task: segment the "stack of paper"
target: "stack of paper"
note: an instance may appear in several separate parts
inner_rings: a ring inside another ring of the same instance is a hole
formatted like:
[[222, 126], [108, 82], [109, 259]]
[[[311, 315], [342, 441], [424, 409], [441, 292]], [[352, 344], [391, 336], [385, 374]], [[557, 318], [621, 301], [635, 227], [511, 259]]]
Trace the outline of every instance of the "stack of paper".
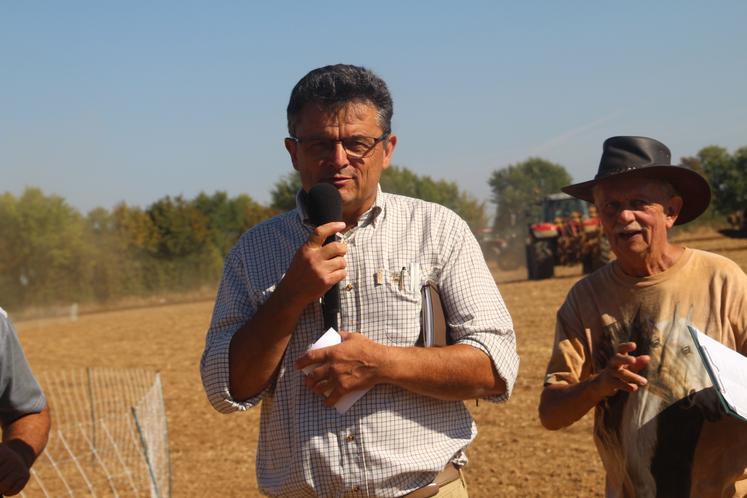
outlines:
[[[336, 345], [342, 342], [341, 335], [333, 328], [329, 328], [309, 349], [309, 351], [319, 349]], [[361, 398], [370, 389], [364, 389], [351, 392], [343, 396], [334, 406], [339, 414], [344, 414], [351, 408], [353, 404]], [[316, 364], [305, 367], [302, 371], [307, 375], [319, 365]]]

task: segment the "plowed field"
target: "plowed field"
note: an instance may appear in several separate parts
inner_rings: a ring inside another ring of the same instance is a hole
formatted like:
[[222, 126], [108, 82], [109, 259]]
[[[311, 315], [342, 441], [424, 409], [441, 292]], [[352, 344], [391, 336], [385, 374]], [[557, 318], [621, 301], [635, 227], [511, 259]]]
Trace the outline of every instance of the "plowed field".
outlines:
[[[259, 410], [225, 416], [213, 411], [203, 393], [199, 377], [198, 364], [212, 308], [212, 302], [198, 302], [82, 315], [77, 321], [61, 319], [36, 320], [17, 323], [22, 342], [34, 370], [44, 372], [91, 367], [142, 367], [160, 370], [163, 381], [167, 408], [173, 475], [173, 496], [258, 496], [254, 471], [254, 455], [258, 432]], [[553, 339], [554, 315], [569, 288], [580, 276], [580, 267], [557, 268], [555, 279], [527, 282], [525, 271], [496, 272], [495, 276], [515, 322], [522, 364], [514, 395], [508, 403], [501, 405], [468, 403], [481, 432], [468, 452], [471, 462], [466, 471], [471, 497], [581, 496], [600, 496], [603, 488], [603, 473], [591, 439], [591, 420], [589, 416], [568, 429], [550, 433], [540, 426], [536, 409], [544, 372]], [[727, 238], [711, 230], [681, 235], [682, 244], [723, 254], [747, 268], [747, 239]]]

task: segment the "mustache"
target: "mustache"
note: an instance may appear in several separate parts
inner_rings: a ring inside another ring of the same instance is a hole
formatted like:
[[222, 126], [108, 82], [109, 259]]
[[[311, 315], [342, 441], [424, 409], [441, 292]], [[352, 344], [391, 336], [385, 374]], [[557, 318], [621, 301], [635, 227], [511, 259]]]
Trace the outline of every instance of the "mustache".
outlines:
[[632, 222], [627, 225], [623, 226], [616, 226], [613, 231], [615, 235], [617, 235], [632, 232], [643, 231], [643, 227], [637, 222]]

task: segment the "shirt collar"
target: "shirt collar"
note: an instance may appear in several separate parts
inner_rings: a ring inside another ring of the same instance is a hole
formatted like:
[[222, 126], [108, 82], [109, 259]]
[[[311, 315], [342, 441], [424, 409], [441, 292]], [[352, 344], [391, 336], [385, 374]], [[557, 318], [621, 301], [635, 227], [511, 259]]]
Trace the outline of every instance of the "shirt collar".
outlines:
[[385, 204], [386, 196], [381, 189], [380, 184], [377, 184], [377, 192], [375, 201], [371, 208], [360, 217], [358, 221], [358, 226], [362, 227], [370, 224], [375, 229], [379, 223], [381, 213], [383, 213]]

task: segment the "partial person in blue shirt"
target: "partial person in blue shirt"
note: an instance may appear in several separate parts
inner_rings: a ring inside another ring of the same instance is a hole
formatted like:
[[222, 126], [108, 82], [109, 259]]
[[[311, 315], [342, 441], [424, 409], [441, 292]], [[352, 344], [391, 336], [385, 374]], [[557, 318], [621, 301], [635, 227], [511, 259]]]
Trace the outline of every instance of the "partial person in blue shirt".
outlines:
[[0, 307], [0, 422], [2, 426], [2, 442], [0, 442], [0, 495], [16, 495], [23, 489], [29, 480], [31, 467], [46, 445], [50, 428], [50, 416], [45, 397], [27, 362], [12, 323], [4, 310]]

